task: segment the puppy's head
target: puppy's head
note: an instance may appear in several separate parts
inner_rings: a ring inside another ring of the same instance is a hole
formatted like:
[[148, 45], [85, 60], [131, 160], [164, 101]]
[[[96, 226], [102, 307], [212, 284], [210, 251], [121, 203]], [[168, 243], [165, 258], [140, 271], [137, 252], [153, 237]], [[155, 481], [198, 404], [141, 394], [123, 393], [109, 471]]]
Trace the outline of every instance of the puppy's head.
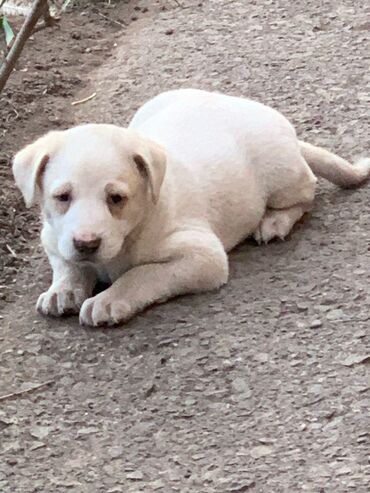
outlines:
[[119, 128], [112, 125], [83, 125], [64, 131], [50, 132], [22, 150], [14, 157], [13, 170], [16, 183], [23, 195], [27, 208], [39, 201], [44, 219], [50, 228], [57, 253], [69, 261], [88, 261], [100, 263], [113, 259], [121, 250], [125, 239], [143, 220], [151, 205], [157, 202], [165, 173], [166, 163], [164, 150], [158, 145], [140, 136], [132, 130]]

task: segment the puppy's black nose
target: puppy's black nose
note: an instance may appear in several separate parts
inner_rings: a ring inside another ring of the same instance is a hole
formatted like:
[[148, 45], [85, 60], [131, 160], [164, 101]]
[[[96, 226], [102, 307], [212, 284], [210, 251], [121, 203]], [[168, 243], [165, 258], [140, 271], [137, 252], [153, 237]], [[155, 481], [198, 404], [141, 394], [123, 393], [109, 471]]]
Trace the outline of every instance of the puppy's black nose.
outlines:
[[101, 243], [101, 238], [97, 237], [93, 237], [95, 238], [83, 239], [74, 238], [73, 241], [74, 246], [77, 251], [82, 254], [87, 254], [87, 255], [95, 253], [98, 249]]

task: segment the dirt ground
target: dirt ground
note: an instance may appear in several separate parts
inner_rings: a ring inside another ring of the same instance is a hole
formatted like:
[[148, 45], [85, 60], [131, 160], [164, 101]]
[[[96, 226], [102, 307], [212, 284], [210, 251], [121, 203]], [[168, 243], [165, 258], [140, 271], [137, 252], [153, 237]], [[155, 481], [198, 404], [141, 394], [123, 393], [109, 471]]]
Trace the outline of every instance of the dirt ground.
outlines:
[[[9, 159], [20, 146], [46, 130], [89, 121], [126, 124], [138, 106], [162, 90], [183, 86], [219, 90], [260, 100], [284, 112], [295, 125], [300, 137], [349, 157], [370, 153], [369, 85], [370, 81], [370, 8], [360, 0], [257, 1], [197, 0], [140, 1], [128, 3], [87, 2], [66, 16], [57, 30], [40, 32], [30, 44], [1, 100], [0, 293], [1, 312], [0, 347], [0, 492], [5, 493], [153, 493], [299, 493], [368, 493], [370, 489], [370, 352], [368, 276], [369, 253], [369, 187], [346, 192], [322, 182], [314, 210], [286, 241], [259, 247], [248, 241], [230, 254], [231, 274], [229, 284], [218, 293], [183, 297], [145, 312], [118, 330], [93, 330], [79, 327], [75, 318], [48, 321], [34, 314], [34, 303], [51, 276], [38, 244], [36, 211], [26, 211], [10, 180]], [[71, 102], [96, 92], [96, 97], [83, 105], [71, 106]], [[46, 382], [39, 390], [2, 399], [6, 394], [23, 391]]]

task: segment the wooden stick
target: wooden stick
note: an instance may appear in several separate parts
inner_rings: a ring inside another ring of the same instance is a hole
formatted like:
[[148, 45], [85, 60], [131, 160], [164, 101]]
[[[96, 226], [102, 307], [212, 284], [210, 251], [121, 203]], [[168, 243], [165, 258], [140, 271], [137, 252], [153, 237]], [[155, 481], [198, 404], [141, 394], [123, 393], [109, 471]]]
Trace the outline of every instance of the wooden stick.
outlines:
[[10, 76], [27, 40], [33, 33], [34, 28], [38, 20], [41, 16], [45, 16], [45, 12], [48, 7], [47, 0], [36, 0], [33, 5], [12, 46], [8, 54], [0, 67], [0, 93], [1, 93], [7, 81]]
[[0, 396], [0, 402], [13, 399], [19, 396], [22, 396], [26, 394], [29, 394], [51, 385], [55, 383], [55, 381], [54, 380], [50, 380], [32, 387], [31, 388], [16, 392], [7, 394], [2, 396]]
[[85, 103], [86, 102], [91, 100], [95, 97], [97, 93], [95, 91], [94, 93], [87, 97], [83, 99], [76, 101], [72, 102], [71, 105], [73, 106]]

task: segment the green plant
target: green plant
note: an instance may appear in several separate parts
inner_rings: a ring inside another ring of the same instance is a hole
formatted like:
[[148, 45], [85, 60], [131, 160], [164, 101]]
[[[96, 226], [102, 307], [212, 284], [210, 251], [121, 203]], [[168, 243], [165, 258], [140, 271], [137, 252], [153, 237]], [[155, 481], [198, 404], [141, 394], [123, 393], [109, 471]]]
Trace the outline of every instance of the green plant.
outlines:
[[[15, 36], [7, 20], [4, 15], [0, 15], [1, 25], [0, 29], [4, 30], [6, 42], [10, 44], [8, 52], [0, 64], [0, 94], [3, 89], [14, 68], [28, 38], [40, 29], [35, 27], [40, 18], [44, 18], [44, 24], [42, 28], [53, 25], [54, 20], [50, 14], [48, 0], [35, 0], [32, 4], [29, 12], [16, 36]], [[5, 4], [4, 0], [0, 0], [0, 8]]]
[[[11, 45], [15, 37], [15, 35], [10, 25], [6, 16], [4, 15], [0, 15], [0, 27], [3, 31], [5, 36], [5, 42], [8, 49]], [[2, 7], [6, 0], [2, 0], [0, 3], [0, 8]]]

